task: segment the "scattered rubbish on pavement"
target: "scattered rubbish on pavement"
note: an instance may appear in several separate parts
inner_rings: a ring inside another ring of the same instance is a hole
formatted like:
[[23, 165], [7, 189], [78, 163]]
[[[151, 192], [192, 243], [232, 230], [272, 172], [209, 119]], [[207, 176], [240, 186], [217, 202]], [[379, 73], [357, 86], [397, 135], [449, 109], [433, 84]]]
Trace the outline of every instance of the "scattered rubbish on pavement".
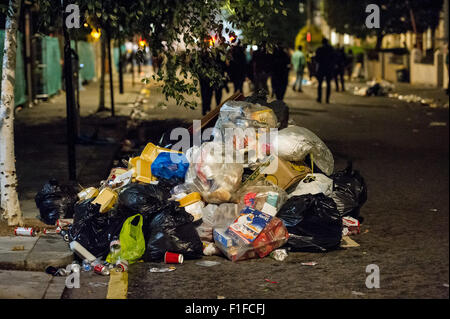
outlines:
[[214, 261], [202, 260], [204, 261], [199, 261], [194, 264], [201, 266], [210, 267], [215, 266], [220, 264], [220, 262]]
[[447, 288], [449, 288], [449, 284], [447, 283], [446, 285], [444, 282], [443, 286]]
[[441, 126], [442, 127], [447, 126], [447, 123], [445, 122], [430, 122], [429, 125], [431, 127], [437, 127]]
[[10, 250], [13, 251], [23, 251], [25, 249], [24, 246], [25, 245], [18, 245], [20, 246], [15, 246]]
[[348, 236], [343, 236], [342, 239], [343, 243], [341, 243], [341, 247], [344, 248], [346, 248], [359, 247], [360, 245]]
[[434, 212], [438, 212], [438, 209], [434, 208], [430, 209], [429, 210], [429, 211]]
[[285, 249], [276, 249], [270, 253], [270, 257], [278, 261], [284, 261], [288, 256], [287, 250]]
[[365, 293], [354, 291], [350, 292], [354, 295], [358, 296], [362, 296], [366, 294]]
[[301, 265], [306, 266], [314, 266], [318, 264], [317, 262], [302, 262]]
[[163, 267], [161, 268], [153, 267], [149, 269], [150, 272], [155, 273], [170, 272], [176, 270], [176, 267], [172, 267], [174, 266], [170, 267]]
[[16, 227], [14, 230], [14, 234], [17, 236], [25, 236], [32, 237], [36, 236], [36, 230], [30, 227]]
[[278, 284], [279, 282], [268, 280], [270, 279], [265, 279], [265, 281], [273, 284]]

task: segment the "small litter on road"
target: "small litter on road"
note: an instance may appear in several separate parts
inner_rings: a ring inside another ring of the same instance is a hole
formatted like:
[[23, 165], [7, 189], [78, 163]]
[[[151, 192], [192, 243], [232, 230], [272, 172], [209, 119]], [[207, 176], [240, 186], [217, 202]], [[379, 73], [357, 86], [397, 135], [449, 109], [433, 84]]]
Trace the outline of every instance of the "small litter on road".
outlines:
[[448, 284], [443, 284], [444, 287], [449, 288], [449, 284], [447, 283]]
[[273, 284], [278, 284], [279, 282], [268, 280], [270, 279], [265, 279], [265, 281]]
[[10, 250], [15, 251], [23, 251], [25, 249], [24, 246], [25, 245], [18, 245], [20, 246], [15, 246]]
[[343, 244], [341, 244], [342, 249], [343, 248], [346, 248], [359, 247], [360, 245], [348, 236], [343, 236], [342, 241], [343, 239]]
[[438, 212], [438, 209], [434, 208], [428, 210], [431, 212]]
[[353, 294], [351, 295], [361, 296], [365, 295], [365, 293], [354, 291], [350, 292]]
[[302, 262], [301, 265], [306, 266], [314, 266], [318, 264], [319, 263], [312, 261], [314, 262]]
[[220, 264], [220, 262], [214, 261], [202, 260], [204, 261], [199, 261], [194, 264], [201, 266], [210, 267], [215, 266]]
[[149, 272], [155, 273], [170, 272], [176, 270], [176, 267], [163, 267], [161, 268], [153, 267], [149, 269]]
[[429, 125], [431, 127], [436, 127], [440, 126], [442, 127], [447, 126], [447, 123], [445, 122], [430, 122]]

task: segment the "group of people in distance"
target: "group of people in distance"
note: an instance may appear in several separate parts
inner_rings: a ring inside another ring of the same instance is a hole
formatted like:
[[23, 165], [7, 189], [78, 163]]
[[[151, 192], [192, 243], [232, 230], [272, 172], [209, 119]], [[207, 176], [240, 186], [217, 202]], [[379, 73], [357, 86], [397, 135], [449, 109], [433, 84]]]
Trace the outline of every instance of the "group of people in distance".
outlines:
[[[304, 53], [302, 46], [298, 46], [291, 56], [287, 48], [280, 44], [276, 45], [270, 54], [264, 43], [256, 50], [246, 50], [240, 41], [236, 41], [227, 53], [225, 59], [218, 56], [212, 61], [223, 80], [220, 84], [212, 84], [209, 77], [201, 73], [197, 74], [200, 85], [202, 101], [202, 111], [203, 115], [211, 110], [211, 101], [214, 94], [217, 106], [221, 103], [223, 88], [229, 93], [228, 82], [232, 82], [234, 90], [242, 92], [246, 79], [250, 80], [250, 91], [264, 90], [269, 93], [268, 82], [270, 78], [272, 94], [277, 100], [283, 100], [289, 83], [289, 73], [292, 68], [296, 74], [296, 80], [293, 86], [294, 91], [301, 92], [305, 69], [308, 69], [309, 79], [316, 77], [318, 82], [318, 92], [317, 101], [322, 103], [322, 83], [326, 81], [326, 103], [329, 103], [331, 91], [331, 81], [335, 79], [336, 90], [345, 91], [345, 85], [344, 76], [347, 71], [350, 78], [353, 66], [353, 55], [350, 49], [346, 55], [343, 47], [332, 48], [327, 39], [323, 39], [322, 44], [315, 52]], [[211, 56], [205, 51], [204, 64], [211, 60]]]

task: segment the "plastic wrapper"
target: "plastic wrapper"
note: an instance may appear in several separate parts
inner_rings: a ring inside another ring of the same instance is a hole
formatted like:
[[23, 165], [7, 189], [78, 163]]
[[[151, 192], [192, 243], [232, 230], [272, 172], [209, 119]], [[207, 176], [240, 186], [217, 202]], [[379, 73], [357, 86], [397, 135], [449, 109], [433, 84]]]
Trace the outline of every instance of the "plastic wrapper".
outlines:
[[242, 187], [237, 193], [237, 199], [239, 203], [239, 207], [241, 210], [246, 206], [247, 206], [266, 213], [272, 216], [275, 216], [277, 212], [281, 207], [287, 199], [288, 195], [285, 191], [277, 186], [266, 181], [259, 181], [255, 184]]
[[230, 224], [240, 215], [240, 211], [237, 204], [229, 203], [223, 203], [219, 205], [210, 204], [202, 209], [202, 223], [196, 228], [199, 235], [201, 239], [205, 241], [212, 242], [213, 240], [213, 229], [226, 227]]
[[305, 128], [296, 126], [290, 126], [279, 131], [274, 145], [279, 157], [288, 161], [303, 161], [307, 155], [312, 154], [314, 164], [323, 172], [327, 175], [332, 175], [334, 168], [334, 161], [332, 153], [322, 140], [309, 130]]
[[333, 190], [333, 180], [322, 174], [317, 173], [315, 174], [309, 174], [303, 179], [299, 183], [296, 188], [293, 192], [289, 194], [289, 197], [295, 196], [299, 196], [309, 194], [315, 195], [316, 194], [322, 193], [327, 196], [331, 194]]
[[143, 257], [144, 261], [162, 261], [166, 252], [178, 253], [183, 255], [185, 259], [193, 259], [200, 258], [203, 254], [203, 245], [193, 223], [193, 217], [189, 214], [185, 212], [183, 208], [178, 207], [176, 202], [169, 201], [166, 205], [159, 210], [144, 227], [146, 227], [148, 232], [148, 237], [146, 247], [146, 251]]
[[341, 216], [350, 216], [354, 218], [361, 219], [360, 214], [360, 209], [367, 200], [367, 187], [364, 179], [358, 171], [351, 169], [353, 168], [350, 162], [347, 168], [334, 174], [331, 176], [334, 182], [334, 189], [330, 197], [335, 201], [338, 210]]
[[70, 186], [63, 185], [59, 185], [58, 180], [52, 179], [46, 183], [40, 191], [35, 195], [35, 203], [40, 212], [40, 218], [45, 224], [54, 225], [59, 218], [73, 218], [73, 207], [78, 200], [77, 189]]
[[218, 229], [214, 229], [214, 237], [216, 246], [220, 249], [225, 256], [232, 261], [236, 261], [254, 258], [262, 258], [270, 254], [274, 250], [284, 245], [288, 241], [289, 235], [287, 230], [283, 223], [280, 219], [273, 217], [255, 239], [250, 244], [240, 238], [231, 235], [226, 228]]
[[161, 152], [156, 158], [151, 165], [151, 171], [152, 175], [158, 177], [158, 178], [171, 179], [175, 178], [184, 179], [187, 170], [189, 166], [189, 164], [184, 154], [165, 152]]
[[336, 205], [332, 199], [322, 194], [311, 195], [312, 194], [291, 197], [281, 208], [277, 216], [281, 219], [288, 230], [290, 235], [288, 245], [295, 251], [318, 251], [322, 252], [338, 248], [342, 238], [342, 228], [343, 230], [342, 218], [337, 210]]
[[243, 171], [243, 165], [239, 163], [226, 163], [224, 156], [224, 147], [222, 143], [208, 142], [199, 147], [193, 148], [187, 155], [190, 165], [186, 175], [186, 183], [191, 191], [200, 193], [204, 201], [210, 203], [221, 203], [230, 201], [232, 195], [239, 187], [241, 183]]

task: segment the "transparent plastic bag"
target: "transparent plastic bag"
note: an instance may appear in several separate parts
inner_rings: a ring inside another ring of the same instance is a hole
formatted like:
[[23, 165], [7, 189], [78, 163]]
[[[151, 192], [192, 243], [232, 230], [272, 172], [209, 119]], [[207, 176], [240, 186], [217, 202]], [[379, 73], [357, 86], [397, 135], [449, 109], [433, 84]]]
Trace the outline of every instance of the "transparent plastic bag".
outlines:
[[242, 187], [237, 193], [236, 196], [240, 210], [247, 206], [263, 212], [268, 214], [272, 216], [275, 216], [277, 212], [288, 198], [287, 194], [284, 190], [273, 184], [266, 181], [260, 180], [255, 184]]
[[234, 261], [256, 258], [262, 258], [270, 254], [274, 250], [283, 246], [288, 241], [289, 235], [287, 230], [283, 223], [280, 219], [273, 217], [255, 239], [250, 243], [247, 242], [235, 236], [230, 236], [228, 229], [224, 228], [214, 230], [214, 239], [216, 245], [229, 260]]
[[299, 183], [296, 188], [293, 192], [289, 194], [289, 197], [295, 196], [299, 196], [309, 194], [315, 195], [316, 194], [322, 193], [327, 196], [331, 195], [333, 190], [333, 180], [322, 174], [317, 173], [315, 174], [309, 174], [303, 179]]
[[296, 126], [290, 126], [279, 131], [278, 136], [275, 142], [275, 148], [279, 157], [288, 161], [303, 161], [307, 155], [312, 154], [314, 163], [319, 167], [319, 169], [327, 175], [332, 175], [334, 168], [334, 161], [332, 153], [322, 140], [309, 130], [305, 128]]
[[202, 213], [202, 223], [196, 228], [199, 235], [202, 240], [212, 242], [213, 240], [213, 229], [226, 227], [230, 224], [239, 216], [240, 212], [237, 204], [229, 203], [223, 203], [219, 205], [210, 204], [203, 208]]
[[243, 171], [243, 165], [240, 163], [227, 163], [224, 153], [224, 147], [223, 143], [211, 142], [203, 143], [200, 148], [193, 148], [187, 155], [190, 165], [186, 175], [185, 181], [189, 189], [195, 192], [199, 192], [206, 203], [221, 203], [230, 201], [232, 195], [239, 187], [241, 183]]

